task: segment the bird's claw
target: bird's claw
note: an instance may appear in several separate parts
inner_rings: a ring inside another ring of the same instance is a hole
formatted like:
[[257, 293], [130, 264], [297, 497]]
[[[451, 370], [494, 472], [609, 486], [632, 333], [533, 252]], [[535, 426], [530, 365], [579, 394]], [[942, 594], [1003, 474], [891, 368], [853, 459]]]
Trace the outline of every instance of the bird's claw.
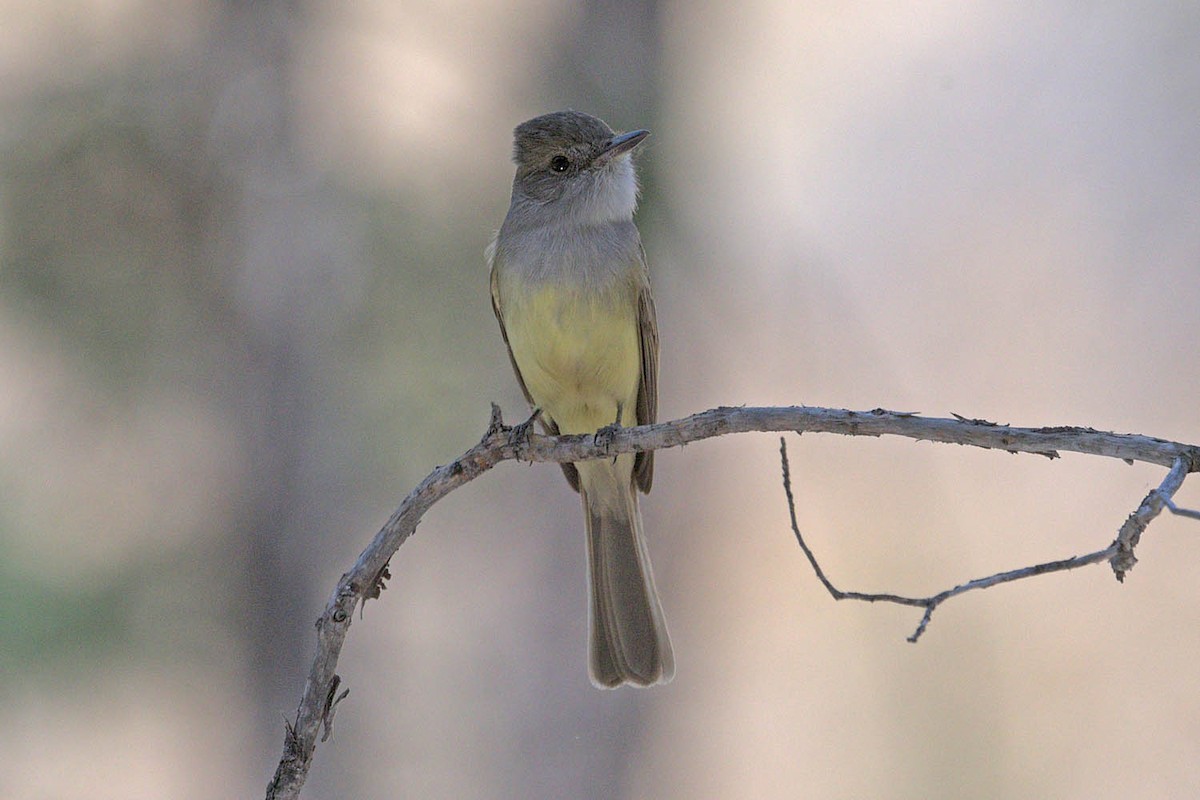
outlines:
[[508, 442], [511, 446], [518, 447], [528, 445], [530, 432], [535, 421], [541, 417], [541, 409], [535, 409], [529, 418], [523, 422], [513, 426], [509, 429]]
[[[617, 435], [623, 428], [618, 422], [614, 422], [597, 430], [593, 437], [593, 443], [597, 446], [607, 449], [612, 443]], [[617, 457], [613, 456], [614, 464]]]

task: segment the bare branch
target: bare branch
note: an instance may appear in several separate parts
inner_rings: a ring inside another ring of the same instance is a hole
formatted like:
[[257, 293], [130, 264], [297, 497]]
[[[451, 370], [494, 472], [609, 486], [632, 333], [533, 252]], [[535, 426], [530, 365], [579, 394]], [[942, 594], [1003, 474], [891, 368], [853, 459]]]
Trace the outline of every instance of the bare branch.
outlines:
[[[664, 449], [727, 434], [750, 432], [820, 432], [871, 436], [894, 435], [915, 439], [1058, 457], [1059, 451], [1071, 451], [1170, 466], [1179, 463], [1183, 473], [1200, 470], [1200, 447], [1143, 436], [1109, 433], [1078, 427], [1016, 428], [964, 417], [954, 419], [922, 418], [913, 413], [877, 409], [866, 412], [796, 406], [783, 408], [721, 407], [673, 421], [612, 431], [599, 439], [591, 435], [549, 437], [506, 428], [496, 407], [483, 440], [452, 462], [433, 471], [407, 496], [349, 570], [341, 578], [317, 623], [317, 650], [294, 721], [287, 722], [284, 751], [266, 798], [298, 798], [311, 764], [320, 731], [330, 731], [334, 709], [345, 693], [337, 695], [337, 662], [357, 605], [382, 593], [389, 560], [414, 531], [426, 511], [444, 496], [505, 460], [571, 462], [610, 457], [620, 453]], [[846, 593], [847, 598], [885, 600], [926, 607], [926, 621], [936, 604], [909, 599]], [[1160, 497], [1140, 528], [1169, 501], [1169, 493]], [[817, 570], [830, 591], [837, 592]], [[993, 576], [995, 583], [1013, 579]], [[1131, 530], [1130, 554], [1136, 538]]]
[[755, 432], [833, 433], [862, 436], [896, 435], [912, 439], [1036, 454], [1056, 459], [1063, 450], [1171, 467], [1177, 457], [1186, 460], [1189, 472], [1200, 470], [1200, 446], [1183, 444], [1141, 435], [1104, 432], [1088, 427], [1064, 426], [1033, 428], [1012, 427], [978, 419], [925, 418], [913, 412], [896, 412], [878, 408], [867, 412], [800, 406], [784, 407], [721, 407], [673, 421], [624, 429], [616, 432], [597, 455], [592, 435], [552, 437], [532, 436], [518, 455], [525, 461], [575, 461], [627, 452], [664, 449], [725, 434]]
[[851, 599], [867, 602], [884, 602], [924, 608], [924, 613], [916, 629], [906, 640], [915, 644], [927, 628], [935, 609], [946, 600], [969, 591], [988, 588], [1000, 584], [1049, 573], [1069, 570], [1106, 561], [1110, 562], [1118, 580], [1123, 582], [1125, 573], [1136, 563], [1133, 550], [1149, 522], [1160, 513], [1164, 506], [1173, 505], [1171, 498], [1180, 487], [1188, 472], [1186, 462], [1179, 457], [1160, 486], [1150, 492], [1122, 526], [1117, 538], [1106, 548], [1088, 554], [1011, 570], [972, 580], [930, 596], [917, 598], [885, 593], [867, 593], [839, 590], [828, 579], [799, 529], [790, 479], [790, 471], [785, 440], [781, 436], [780, 445], [783, 484], [793, 533], [817, 577], [835, 600]]

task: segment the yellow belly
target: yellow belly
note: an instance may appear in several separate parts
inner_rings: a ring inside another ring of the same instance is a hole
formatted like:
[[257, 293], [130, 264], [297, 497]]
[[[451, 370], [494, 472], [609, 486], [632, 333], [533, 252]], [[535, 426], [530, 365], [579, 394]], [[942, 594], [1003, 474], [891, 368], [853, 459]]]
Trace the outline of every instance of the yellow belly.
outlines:
[[561, 433], [589, 433], [616, 421], [618, 405], [622, 410], [621, 425], [636, 425], [636, 398], [641, 374], [639, 333], [635, 302], [616, 293], [603, 295], [572, 293], [552, 284], [507, 294], [504, 304], [504, 322], [512, 352], [526, 386], [536, 405], [558, 425]]

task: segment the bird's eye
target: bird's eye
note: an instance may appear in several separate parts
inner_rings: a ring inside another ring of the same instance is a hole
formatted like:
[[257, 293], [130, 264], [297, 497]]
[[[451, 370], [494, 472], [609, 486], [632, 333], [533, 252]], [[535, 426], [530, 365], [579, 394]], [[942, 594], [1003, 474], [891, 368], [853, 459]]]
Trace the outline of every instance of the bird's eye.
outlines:
[[550, 166], [553, 171], [561, 173], [567, 171], [570, 166], [570, 162], [568, 158], [561, 155], [557, 155], [550, 161]]

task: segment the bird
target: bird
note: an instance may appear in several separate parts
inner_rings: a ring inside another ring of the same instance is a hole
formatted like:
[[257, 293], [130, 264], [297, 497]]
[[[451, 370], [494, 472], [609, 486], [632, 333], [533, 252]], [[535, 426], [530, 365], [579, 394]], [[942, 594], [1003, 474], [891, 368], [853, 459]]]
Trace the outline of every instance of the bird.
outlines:
[[[634, 219], [639, 189], [631, 153], [650, 133], [642, 128], [619, 134], [596, 117], [572, 109], [540, 115], [515, 127], [513, 157], [516, 167], [509, 210], [487, 253], [493, 307], [516, 377], [543, 430], [550, 435], [612, 432], [619, 427], [654, 423], [657, 417], [659, 336], [645, 252]], [[674, 674], [673, 652], [655, 585], [637, 495], [651, 490], [655, 453], [648, 451], [561, 465], [568, 484], [581, 495], [589, 565], [589, 677], [599, 688], [646, 687], [670, 682]]]

